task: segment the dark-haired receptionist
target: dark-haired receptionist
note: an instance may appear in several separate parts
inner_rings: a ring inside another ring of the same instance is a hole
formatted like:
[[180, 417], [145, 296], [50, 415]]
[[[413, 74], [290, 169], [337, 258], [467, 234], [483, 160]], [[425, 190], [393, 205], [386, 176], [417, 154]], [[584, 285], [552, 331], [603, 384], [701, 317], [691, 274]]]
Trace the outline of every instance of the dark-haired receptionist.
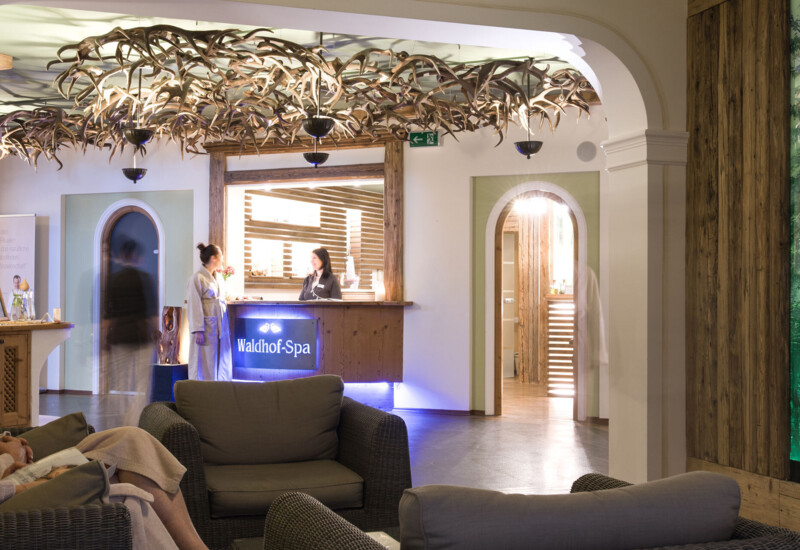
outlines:
[[317, 248], [311, 254], [311, 265], [314, 271], [305, 278], [299, 298], [300, 301], [323, 299], [342, 299], [341, 288], [337, 278], [332, 274], [329, 252], [324, 248]]

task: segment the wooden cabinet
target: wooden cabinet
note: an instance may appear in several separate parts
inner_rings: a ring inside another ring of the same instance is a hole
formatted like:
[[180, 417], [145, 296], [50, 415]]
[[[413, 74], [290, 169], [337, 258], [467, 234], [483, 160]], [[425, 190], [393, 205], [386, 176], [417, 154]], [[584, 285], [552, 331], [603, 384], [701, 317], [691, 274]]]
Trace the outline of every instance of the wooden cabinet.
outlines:
[[30, 425], [31, 415], [29, 389], [30, 384], [31, 360], [30, 331], [20, 333], [0, 333], [0, 368], [2, 368], [2, 377], [0, 377], [0, 426], [6, 427]]

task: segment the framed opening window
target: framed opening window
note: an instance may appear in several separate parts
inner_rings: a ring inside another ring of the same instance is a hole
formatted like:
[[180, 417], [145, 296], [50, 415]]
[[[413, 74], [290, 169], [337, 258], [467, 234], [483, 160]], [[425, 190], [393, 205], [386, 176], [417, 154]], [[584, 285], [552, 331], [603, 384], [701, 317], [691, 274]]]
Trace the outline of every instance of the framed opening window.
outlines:
[[384, 270], [384, 196], [382, 180], [365, 180], [353, 182], [344, 181], [243, 185], [228, 197], [234, 201], [228, 208], [239, 209], [240, 228], [228, 226], [230, 230], [241, 233], [245, 293], [258, 294], [264, 290], [299, 290], [303, 280], [311, 271], [310, 259], [313, 249], [325, 247], [330, 254], [333, 274], [338, 278], [344, 294], [372, 296], [377, 270]]

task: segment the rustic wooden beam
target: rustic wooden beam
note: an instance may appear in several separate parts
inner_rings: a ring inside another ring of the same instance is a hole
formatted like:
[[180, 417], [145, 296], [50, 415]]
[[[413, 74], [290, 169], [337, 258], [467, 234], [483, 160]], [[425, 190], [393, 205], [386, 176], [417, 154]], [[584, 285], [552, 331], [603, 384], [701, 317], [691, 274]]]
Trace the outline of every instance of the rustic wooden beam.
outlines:
[[224, 249], [226, 245], [226, 228], [227, 196], [225, 188], [225, 176], [227, 164], [227, 156], [223, 153], [216, 152], [211, 153], [210, 164], [209, 195], [209, 242], [216, 244]]
[[[270, 154], [310, 152], [314, 150], [314, 144], [312, 140], [301, 138], [291, 144], [270, 144], [257, 148], [250, 143], [233, 143], [206, 144], [204, 147], [208, 153], [219, 152], [231, 156], [263, 155]], [[329, 151], [381, 147], [390, 142], [397, 141], [396, 137], [387, 135], [376, 138], [367, 135], [334, 141], [329, 139], [323, 139], [318, 145], [317, 149], [321, 151]]]
[[0, 54], [0, 70], [7, 70], [12, 68], [13, 63], [13, 59], [10, 55], [4, 54]]
[[691, 17], [725, 2], [729, 0], [689, 0], [688, 5], [688, 16]]
[[791, 189], [789, 185], [789, 132], [784, 130], [789, 120], [789, 3], [781, 0], [763, 1], [690, 2], [687, 32], [688, 87], [687, 100], [688, 157], [686, 176], [686, 417], [687, 457], [783, 481], [790, 472], [790, 319], [791, 249], [790, 218]]
[[404, 297], [403, 275], [404, 189], [403, 142], [396, 141], [385, 144], [384, 177], [384, 258], [385, 272], [384, 276], [385, 296], [386, 301], [402, 301]]
[[[233, 185], [275, 182], [300, 182], [324, 180], [349, 180], [378, 179], [384, 177], [384, 163], [351, 165], [310, 167], [230, 171], [226, 171], [224, 175], [224, 185]], [[212, 154], [221, 154], [217, 152]]]

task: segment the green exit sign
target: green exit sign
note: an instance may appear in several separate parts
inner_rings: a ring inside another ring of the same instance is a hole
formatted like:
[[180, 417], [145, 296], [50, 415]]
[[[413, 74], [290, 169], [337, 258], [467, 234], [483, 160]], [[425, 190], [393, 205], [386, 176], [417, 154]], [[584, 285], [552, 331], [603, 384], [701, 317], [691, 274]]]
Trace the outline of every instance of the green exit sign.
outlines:
[[411, 148], [412, 147], [423, 147], [438, 146], [438, 132], [411, 132], [409, 138]]

